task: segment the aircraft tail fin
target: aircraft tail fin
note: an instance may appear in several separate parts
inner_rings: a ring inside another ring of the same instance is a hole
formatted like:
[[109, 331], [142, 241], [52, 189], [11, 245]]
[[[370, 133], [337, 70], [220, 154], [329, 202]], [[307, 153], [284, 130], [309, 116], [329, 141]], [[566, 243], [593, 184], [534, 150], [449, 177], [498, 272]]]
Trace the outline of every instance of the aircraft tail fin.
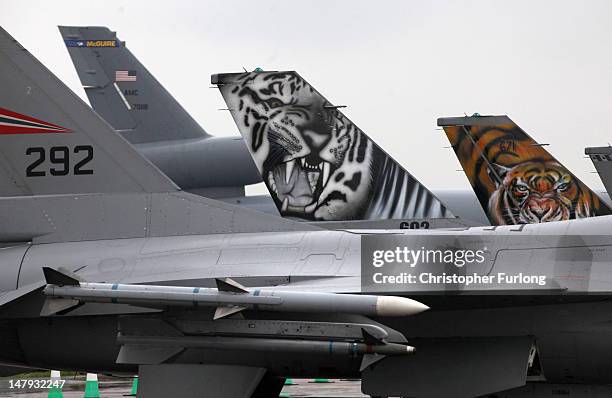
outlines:
[[539, 144], [517, 125], [508, 116], [482, 116], [477, 115], [470, 117], [438, 118], [438, 125], [442, 126], [485, 212], [493, 225], [537, 223], [589, 217], [610, 214], [610, 208], [589, 188], [549, 153], [545, 148], [546, 144]]
[[344, 221], [349, 220], [397, 219], [450, 218], [454, 216], [438, 198], [385, 152], [341, 112], [342, 106], [334, 106], [294, 71], [280, 72], [256, 72], [249, 73], [229, 73], [212, 75], [212, 83], [217, 84], [281, 215], [308, 220]]
[[0, 27], [0, 153], [0, 239], [22, 239], [40, 242], [57, 242], [155, 236], [176, 236], [194, 234], [302, 230], [317, 229], [306, 224], [283, 219], [180, 191], [175, 184], [137, 152], [130, 144], [5, 31]]
[[606, 147], [597, 147], [585, 148], [585, 154], [589, 156], [607, 192], [608, 196], [612, 199], [612, 146], [608, 146]]
[[0, 196], [14, 196], [114, 192], [165, 192], [178, 190], [176, 186], [164, 175], [139, 154], [101, 118], [4, 30], [0, 30], [0, 142]]
[[92, 108], [133, 144], [170, 140], [201, 138], [208, 136], [206, 132], [138, 60], [114, 32], [105, 27], [86, 27], [60, 26], [59, 29]]

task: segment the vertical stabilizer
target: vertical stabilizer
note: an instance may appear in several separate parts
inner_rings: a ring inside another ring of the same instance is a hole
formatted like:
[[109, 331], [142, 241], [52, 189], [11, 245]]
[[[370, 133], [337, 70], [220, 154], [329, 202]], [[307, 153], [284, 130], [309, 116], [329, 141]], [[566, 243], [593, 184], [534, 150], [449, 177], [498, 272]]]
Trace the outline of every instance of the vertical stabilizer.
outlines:
[[340, 111], [341, 106], [334, 106], [294, 71], [274, 72], [233, 73], [213, 75], [212, 82], [218, 86], [268, 188], [281, 214], [286, 216], [309, 220], [322, 220], [333, 221], [348, 220], [448, 218], [454, 217], [441, 201], [383, 150]]
[[309, 225], [259, 213], [181, 191], [163, 174], [137, 152], [130, 144], [5, 31], [0, 29], [0, 155], [0, 240], [13, 242], [20, 239], [43, 243], [104, 239], [164, 236], [317, 229]]
[[176, 186], [137, 152], [103, 120], [4, 30], [0, 29], [0, 128], [0, 196], [11, 196], [114, 192], [164, 192], [177, 190]]
[[557, 160], [544, 147], [548, 144], [539, 144], [509, 118], [505, 116], [473, 116], [445, 118], [438, 119], [438, 125], [443, 127], [456, 154], [485, 212], [493, 225], [518, 224], [527, 224], [583, 218], [610, 214], [610, 208], [589, 188]]
[[[137, 59], [115, 33], [104, 27], [78, 27], [60, 26], [59, 29], [79, 77], [93, 109], [133, 144], [172, 140], [203, 138], [209, 136], [203, 129]], [[180, 70], [179, 62], [176, 70]]]
[[612, 146], [608, 146], [604, 147], [597, 147], [585, 148], [585, 154], [589, 156], [594, 165], [607, 192], [608, 196], [612, 199]]

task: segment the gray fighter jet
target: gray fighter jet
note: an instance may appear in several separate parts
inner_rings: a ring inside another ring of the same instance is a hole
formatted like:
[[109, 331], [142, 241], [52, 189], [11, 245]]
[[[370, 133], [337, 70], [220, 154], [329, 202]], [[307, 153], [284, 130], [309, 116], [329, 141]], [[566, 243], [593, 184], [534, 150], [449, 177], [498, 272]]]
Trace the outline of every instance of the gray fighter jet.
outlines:
[[[3, 30], [0, 34], [0, 140], [0, 188], [3, 219], [0, 236], [6, 247], [0, 251], [0, 355], [3, 363], [38, 367], [141, 374], [141, 396], [271, 396], [279, 391], [284, 377], [362, 377], [364, 393], [378, 396], [471, 397], [522, 386], [529, 380], [541, 380], [540, 388], [568, 392], [576, 382], [587, 394], [611, 382], [612, 357], [604, 354], [612, 348], [612, 331], [608, 330], [612, 307], [607, 295], [585, 295], [610, 291], [610, 216], [531, 225], [424, 231], [393, 230], [333, 231], [252, 211], [181, 191]], [[486, 262], [461, 266], [461, 274], [483, 277], [493, 272], [516, 276], [517, 271], [545, 276], [544, 284], [475, 284], [473, 288], [455, 283], [372, 285], [372, 255], [387, 244], [419, 248], [439, 242], [448, 249], [467, 244], [487, 247]], [[433, 310], [412, 316], [427, 307], [407, 297], [427, 303]], [[501, 291], [530, 294], [484, 295]]]
[[[0, 35], [0, 78], [3, 89], [0, 102], [1, 165], [0, 188], [3, 219], [0, 236], [6, 247], [1, 251], [0, 306], [0, 339], [3, 364], [118, 372], [140, 371], [144, 396], [201, 396], [204, 391], [219, 397], [251, 396], [258, 384], [262, 395], [281, 386], [283, 373], [353, 375], [389, 356], [411, 354], [414, 350], [402, 335], [369, 318], [373, 316], [407, 316], [428, 309], [422, 304], [402, 297], [337, 295], [328, 292], [359, 292], [355, 246], [359, 235], [328, 231], [243, 208], [236, 207], [182, 191], [137, 152], [129, 144], [3, 30]], [[92, 291], [108, 295], [117, 292], [128, 295], [100, 303], [91, 297]], [[73, 289], [69, 295], [57, 289]]]
[[[352, 162], [340, 163], [331, 155], [343, 154], [343, 140], [349, 149], [359, 147], [358, 142], [365, 142], [363, 151], [373, 158], [367, 165], [375, 177], [380, 169], [376, 161], [377, 148], [334, 106], [327, 101], [295, 72], [256, 72], [214, 75], [211, 81], [218, 86], [241, 133], [244, 137], [262, 175], [268, 176], [267, 184], [282, 215], [293, 216], [295, 212], [286, 197], [293, 197], [302, 173], [310, 177], [311, 169], [308, 164], [332, 163], [329, 177], [314, 170], [315, 179], [333, 183], [331, 189], [310, 190], [320, 195], [310, 200], [323, 206], [313, 206], [317, 210], [335, 204], [325, 196], [333, 196], [333, 189], [350, 195], [350, 190], [338, 183], [350, 180], [362, 170]], [[608, 205], [506, 116], [477, 116], [439, 119], [438, 124], [443, 126], [460, 161], [492, 225], [520, 224], [520, 231], [528, 224], [595, 217], [611, 214]], [[395, 206], [394, 200], [401, 191], [402, 183], [392, 183], [386, 191], [387, 206]], [[293, 170], [289, 181], [283, 171]], [[373, 177], [371, 184], [387, 180]], [[547, 362], [548, 369], [560, 364]], [[314, 145], [314, 137], [324, 144]], [[337, 173], [343, 178], [333, 178]], [[325, 120], [316, 124], [318, 118]], [[287, 163], [296, 163], [288, 168]]]

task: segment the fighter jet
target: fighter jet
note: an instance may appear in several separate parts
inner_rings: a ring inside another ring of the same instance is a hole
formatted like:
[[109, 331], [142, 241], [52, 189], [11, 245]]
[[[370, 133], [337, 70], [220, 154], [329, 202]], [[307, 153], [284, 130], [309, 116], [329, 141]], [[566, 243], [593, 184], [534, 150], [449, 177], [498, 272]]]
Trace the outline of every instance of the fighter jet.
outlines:
[[[527, 224], [594, 217], [609, 214], [609, 207], [594, 193], [557, 161], [548, 152], [505, 116], [494, 117], [448, 118], [439, 120], [439, 125], [444, 126], [463, 167], [493, 225], [521, 224], [521, 230]], [[294, 215], [282, 196], [292, 192], [284, 187], [296, 186], [287, 183], [282, 171], [288, 169], [287, 164], [295, 160], [290, 181], [295, 183], [301, 175], [310, 173], [311, 168], [305, 167], [314, 145], [308, 146], [311, 152], [299, 150], [307, 146], [299, 140], [309, 143], [308, 135], [333, 136], [334, 130], [348, 132], [346, 142], [359, 142], [361, 132], [352, 125], [337, 108], [327, 101], [295, 72], [258, 72], [213, 75], [212, 82], [218, 85], [230, 111], [262, 174], [269, 177], [267, 184], [282, 214], [289, 216]], [[342, 148], [337, 139], [330, 139], [320, 146], [324, 149]], [[555, 368], [563, 364], [550, 358], [545, 360], [547, 369]], [[454, 303], [442, 304], [460, 307], [466, 304], [454, 296]], [[513, 187], [524, 180], [526, 193]], [[478, 272], [489, 275], [494, 268], [485, 267]], [[562, 231], [564, 227], [556, 226], [545, 231]], [[327, 155], [325, 150], [319, 150], [323, 163]], [[435, 309], [440, 303], [436, 300], [428, 298]], [[358, 167], [349, 167], [350, 172], [359, 173]], [[316, 198], [315, 202], [327, 205], [327, 201]], [[322, 118], [326, 121], [316, 125], [316, 118]], [[395, 198], [391, 191], [387, 191], [387, 198]], [[562, 346], [554, 349], [568, 353]], [[261, 122], [257, 124], [250, 117], [255, 117]], [[336, 166], [333, 171], [346, 171]], [[544, 274], [551, 275], [553, 267]], [[460, 137], [464, 139], [461, 144], [457, 143]], [[402, 184], [389, 184], [395, 188]], [[510, 194], [518, 194], [515, 200]], [[513, 218], [505, 219], [497, 214]], [[315, 177], [321, 174], [314, 170]], [[448, 287], [437, 287], [445, 291]], [[493, 289], [501, 289], [497, 284]], [[606, 292], [605, 288], [596, 291]]]
[[[0, 251], [0, 354], [3, 362], [39, 367], [127, 373], [139, 371], [143, 396], [254, 396], [271, 396], [279, 391], [284, 377], [363, 377], [363, 392], [377, 396], [471, 397], [522, 386], [530, 379], [547, 380], [542, 386], [560, 392], [570, 380], [588, 392], [590, 385], [610, 383], [612, 359], [602, 353], [610, 351], [611, 332], [601, 326], [609, 323], [611, 306], [605, 296], [585, 296], [583, 292], [605, 292], [609, 287], [610, 216], [535, 225], [457, 230], [373, 230], [333, 231], [240, 208], [181, 191], [3, 30], [0, 34], [0, 106], [2, 110], [0, 191], [3, 220], [0, 237], [9, 246]], [[460, 274], [484, 276], [492, 271], [516, 276], [517, 257], [525, 272], [546, 275], [544, 284], [513, 285], [499, 281], [506, 290], [524, 293], [536, 289], [541, 296], [525, 295], [485, 296], [467, 293], [499, 290], [500, 286], [476, 285], [474, 289], [454, 283], [398, 284], [390, 291], [368, 279], [375, 267], [371, 256], [385, 245], [413, 247], [440, 246], [487, 245], [484, 263], [462, 265]], [[413, 298], [424, 297], [431, 310], [415, 315], [426, 308]], [[553, 238], [561, 233], [581, 239], [566, 241]], [[554, 236], [542, 247], [546, 235]]]
[[[415, 351], [402, 335], [369, 318], [373, 316], [404, 317], [424, 311], [427, 307], [409, 298], [371, 295], [339, 295], [335, 292], [358, 291], [358, 275], [354, 273], [358, 235], [324, 230], [184, 192], [137, 152], [6, 32], [0, 31], [0, 79], [3, 89], [0, 101], [1, 170], [0, 187], [3, 220], [0, 235], [7, 247], [0, 252], [0, 337], [3, 364], [132, 373], [140, 370], [143, 394], [152, 397], [175, 395], [183, 397], [201, 396], [203, 390], [216, 397], [251, 396], [257, 386], [264, 392], [282, 385], [282, 374], [354, 374], [392, 355], [408, 356]], [[94, 299], [100, 292], [110, 300]], [[107, 296], [120, 292], [122, 297]]]

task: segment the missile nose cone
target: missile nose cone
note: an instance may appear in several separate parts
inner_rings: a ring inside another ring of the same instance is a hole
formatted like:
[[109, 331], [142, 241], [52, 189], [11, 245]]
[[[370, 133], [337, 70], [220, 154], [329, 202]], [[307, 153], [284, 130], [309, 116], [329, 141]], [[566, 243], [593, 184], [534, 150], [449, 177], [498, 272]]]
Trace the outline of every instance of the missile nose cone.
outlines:
[[376, 303], [376, 314], [379, 316], [386, 316], [393, 317], [414, 315], [430, 309], [428, 306], [415, 300], [407, 298], [394, 296], [378, 296]]

